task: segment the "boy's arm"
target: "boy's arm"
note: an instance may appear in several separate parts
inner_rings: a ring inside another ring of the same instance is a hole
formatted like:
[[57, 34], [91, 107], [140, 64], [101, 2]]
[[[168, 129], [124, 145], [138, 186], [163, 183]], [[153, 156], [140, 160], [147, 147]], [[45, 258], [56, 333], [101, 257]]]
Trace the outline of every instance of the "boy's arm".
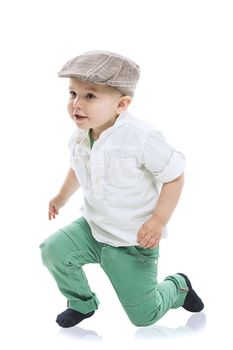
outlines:
[[63, 207], [72, 195], [79, 189], [80, 185], [73, 169], [71, 168], [70, 168], [67, 174], [63, 184], [59, 192], [55, 197], [50, 200], [49, 205], [48, 214], [49, 220], [54, 219], [59, 213], [59, 209]]
[[164, 227], [167, 224], [175, 209], [177, 204], [180, 197], [184, 182], [184, 175], [181, 175], [181, 176], [174, 180], [170, 182], [163, 184], [161, 192], [155, 209], [152, 215], [153, 219], [154, 218], [163, 224]]
[[154, 211], [151, 218], [143, 224], [141, 228], [138, 233], [138, 237], [137, 241], [139, 245], [145, 248], [151, 248], [155, 247], [159, 244], [164, 226], [166, 225], [173, 213], [180, 197], [184, 182], [184, 175], [182, 175], [174, 180], [168, 183], [164, 183], [162, 187], [160, 195]]
[[79, 189], [80, 185], [73, 169], [71, 168], [70, 168], [67, 174], [64, 182], [59, 192], [59, 195], [68, 201], [71, 196]]

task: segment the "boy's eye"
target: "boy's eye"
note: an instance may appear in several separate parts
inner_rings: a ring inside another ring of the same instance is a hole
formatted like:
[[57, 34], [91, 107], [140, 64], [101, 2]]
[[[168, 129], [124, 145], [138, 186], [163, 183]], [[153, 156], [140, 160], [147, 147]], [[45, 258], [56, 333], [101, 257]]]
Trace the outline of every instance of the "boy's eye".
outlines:
[[75, 97], [76, 95], [76, 93], [74, 91], [70, 90], [69, 93], [71, 97]]
[[[71, 90], [70, 89], [69, 93], [72, 98], [76, 98], [77, 94], [75, 91]], [[86, 96], [87, 99], [94, 99], [97, 97], [95, 96], [91, 93], [87, 93]]]
[[96, 98], [92, 93], [88, 93], [86, 96], [87, 99], [95, 99]]

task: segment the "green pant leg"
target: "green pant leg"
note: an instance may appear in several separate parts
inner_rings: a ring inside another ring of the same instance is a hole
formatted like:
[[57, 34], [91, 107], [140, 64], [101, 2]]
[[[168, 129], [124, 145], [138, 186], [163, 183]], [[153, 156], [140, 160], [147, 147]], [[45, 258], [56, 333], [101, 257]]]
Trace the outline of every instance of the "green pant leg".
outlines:
[[163, 282], [157, 285], [157, 263], [159, 255], [159, 249], [145, 249], [137, 247], [107, 247], [102, 249], [102, 260], [101, 265], [110, 279], [122, 305], [132, 323], [138, 326], [145, 326], [153, 324], [163, 316], [169, 309], [183, 305], [184, 300], [188, 290], [184, 280], [178, 275], [169, 277]]
[[87, 313], [98, 308], [98, 300], [94, 293], [90, 289], [87, 279], [83, 270], [82, 266], [89, 263], [98, 263], [100, 258], [100, 249], [90, 233], [90, 229], [89, 226], [84, 218], [80, 218], [71, 224], [53, 234], [40, 245], [42, 258], [43, 263], [48, 269], [54, 278], [61, 292], [68, 300], [69, 307], [83, 313]]

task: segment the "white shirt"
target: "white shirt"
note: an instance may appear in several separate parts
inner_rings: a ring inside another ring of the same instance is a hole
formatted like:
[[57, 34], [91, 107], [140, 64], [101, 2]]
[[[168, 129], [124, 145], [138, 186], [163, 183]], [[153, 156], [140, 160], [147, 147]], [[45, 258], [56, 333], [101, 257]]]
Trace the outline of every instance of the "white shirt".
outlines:
[[102, 132], [98, 140], [96, 140], [91, 149], [88, 130], [76, 129], [69, 143], [71, 154], [71, 166], [75, 172], [83, 191], [84, 204], [80, 211], [91, 227], [92, 233], [96, 240], [114, 246], [128, 246], [137, 245], [137, 234], [141, 227], [151, 216], [159, 196], [159, 189], [162, 183], [167, 183], [182, 175], [185, 165], [184, 156], [165, 141], [164, 137], [149, 123], [134, 117], [126, 110], [117, 119], [114, 125]]

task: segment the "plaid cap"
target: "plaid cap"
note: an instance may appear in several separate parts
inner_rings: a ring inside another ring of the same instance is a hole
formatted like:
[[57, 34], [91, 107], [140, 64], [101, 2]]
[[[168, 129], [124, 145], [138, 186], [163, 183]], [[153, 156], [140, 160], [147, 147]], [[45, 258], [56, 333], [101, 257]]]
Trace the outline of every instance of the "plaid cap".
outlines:
[[79, 80], [92, 82], [98, 84], [111, 86], [117, 88], [122, 94], [126, 95], [133, 96], [140, 74], [140, 68], [135, 62], [123, 56], [112, 52], [99, 50], [93, 51], [86, 52], [68, 61], [61, 69], [58, 74], [59, 77], [64, 77], [75, 78]]

